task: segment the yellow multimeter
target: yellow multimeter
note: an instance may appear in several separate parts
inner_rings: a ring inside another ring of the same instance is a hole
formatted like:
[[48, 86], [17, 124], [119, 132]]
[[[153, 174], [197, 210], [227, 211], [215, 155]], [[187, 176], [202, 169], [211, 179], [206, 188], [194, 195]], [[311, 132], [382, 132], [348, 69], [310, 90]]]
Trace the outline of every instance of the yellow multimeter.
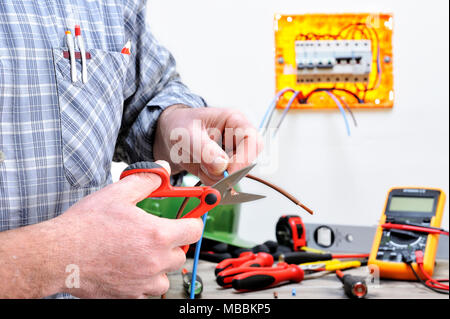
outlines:
[[[422, 227], [427, 227], [440, 228], [442, 220], [446, 198], [445, 194], [442, 190], [437, 189], [410, 187], [404, 188], [392, 188], [389, 192], [386, 202], [384, 211], [381, 217], [379, 225], [377, 229], [368, 263], [371, 265], [376, 265], [379, 269], [380, 278], [398, 279], [403, 280], [416, 280], [416, 278], [411, 270], [404, 261], [404, 255], [409, 256], [410, 260], [415, 261], [415, 250], [421, 250], [424, 254], [424, 269], [429, 275], [433, 274], [437, 249], [439, 238], [439, 234], [432, 234], [394, 229], [387, 229], [381, 226], [386, 223], [410, 225], [414, 225]], [[419, 273], [417, 264], [413, 262], [412, 266]]]

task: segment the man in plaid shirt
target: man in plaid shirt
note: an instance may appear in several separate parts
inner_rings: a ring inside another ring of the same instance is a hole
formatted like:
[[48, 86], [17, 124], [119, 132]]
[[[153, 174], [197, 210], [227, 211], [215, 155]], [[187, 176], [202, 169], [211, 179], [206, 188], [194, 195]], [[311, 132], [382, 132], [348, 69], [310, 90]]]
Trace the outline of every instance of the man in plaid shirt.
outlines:
[[[232, 172], [252, 162], [262, 146], [254, 127], [239, 113], [224, 109], [205, 108], [205, 101], [190, 92], [181, 81], [171, 54], [154, 40], [145, 22], [145, 0], [59, 0], [49, 1], [16, 0], [0, 1], [0, 297], [39, 298], [57, 294], [85, 298], [136, 298], [162, 294], [169, 288], [166, 273], [180, 268], [186, 260], [180, 246], [196, 242], [201, 237], [202, 223], [198, 219], [168, 220], [149, 215], [135, 205], [160, 185], [160, 178], [153, 174], [134, 175], [112, 184], [110, 169], [113, 160], [130, 163], [156, 160], [174, 175], [174, 181], [186, 171], [199, 176], [204, 183], [211, 184], [220, 179], [225, 169]], [[86, 48], [91, 57], [87, 60], [88, 82], [81, 81], [82, 68], [80, 60], [76, 61], [77, 81], [72, 82], [70, 61], [63, 53], [68, 50], [65, 33], [76, 25], [80, 25]], [[171, 132], [181, 128], [188, 134], [186, 161], [174, 161], [173, 147], [180, 141], [170, 139]], [[246, 134], [234, 139], [232, 147], [223, 149], [217, 144], [223, 138], [211, 139], [210, 129], [221, 132], [245, 130]], [[129, 39], [132, 44], [131, 55], [121, 54], [121, 49]], [[67, 279], [73, 269], [79, 272], [79, 285]]]

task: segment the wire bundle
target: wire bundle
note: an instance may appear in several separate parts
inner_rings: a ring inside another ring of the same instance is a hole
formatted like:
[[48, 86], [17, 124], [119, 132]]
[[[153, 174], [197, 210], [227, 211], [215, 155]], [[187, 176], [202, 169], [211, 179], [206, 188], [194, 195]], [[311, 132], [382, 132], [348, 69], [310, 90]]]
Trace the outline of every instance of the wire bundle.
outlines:
[[[293, 93], [293, 94], [285, 108], [278, 123], [273, 134], [274, 138], [278, 132], [288, 113], [292, 107], [293, 103], [297, 100], [301, 103], [306, 103], [308, 98], [313, 94], [319, 92], [326, 92], [338, 107], [341, 112], [342, 116], [343, 116], [348, 135], [351, 136], [350, 125], [347, 119], [345, 109], [350, 114], [353, 120], [355, 127], [359, 126], [358, 125], [356, 119], [349, 105], [341, 98], [332, 91], [339, 90], [348, 91], [344, 89], [317, 89], [312, 92], [306, 97], [304, 97], [301, 91], [296, 91], [291, 88], [287, 88], [280, 91], [275, 97], [267, 109], [259, 128], [262, 135], [266, 134], [270, 126], [271, 120], [275, 111], [277, 105], [279, 101], [285, 94], [289, 93]], [[349, 91], [347, 93], [351, 94], [357, 98], [359, 102], [363, 102], [355, 95]]]

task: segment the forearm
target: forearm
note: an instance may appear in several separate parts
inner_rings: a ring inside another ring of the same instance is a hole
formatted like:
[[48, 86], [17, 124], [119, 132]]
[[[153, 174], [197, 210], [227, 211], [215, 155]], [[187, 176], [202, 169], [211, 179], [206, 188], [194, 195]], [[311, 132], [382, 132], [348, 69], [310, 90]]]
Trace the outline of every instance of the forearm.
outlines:
[[57, 293], [63, 285], [65, 269], [61, 263], [62, 259], [58, 255], [61, 251], [58, 246], [58, 237], [53, 221], [46, 222], [0, 233], [0, 298], [42, 298]]

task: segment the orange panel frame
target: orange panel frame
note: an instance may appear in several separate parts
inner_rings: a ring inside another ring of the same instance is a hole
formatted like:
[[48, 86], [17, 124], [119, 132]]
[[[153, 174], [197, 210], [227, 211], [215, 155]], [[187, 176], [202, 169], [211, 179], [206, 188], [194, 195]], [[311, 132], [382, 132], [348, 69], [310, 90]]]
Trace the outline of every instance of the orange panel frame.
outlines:
[[[274, 23], [275, 35], [275, 55], [276, 91], [278, 92], [286, 88], [291, 88], [297, 91], [301, 91], [304, 97], [309, 97], [301, 103], [295, 101], [291, 108], [322, 109], [335, 109], [336, 105], [326, 92], [312, 92], [318, 89], [342, 89], [333, 91], [340, 99], [352, 108], [392, 108], [394, 104], [393, 57], [392, 37], [393, 33], [393, 14], [369, 14], [317, 14], [295, 15], [276, 15]], [[373, 62], [368, 84], [358, 83], [297, 83], [297, 73], [295, 47], [295, 40], [359, 40], [368, 39], [372, 41]], [[279, 101], [277, 108], [285, 108], [293, 93], [287, 93]], [[357, 95], [363, 103], [347, 92]], [[381, 72], [378, 72], [377, 61], [379, 61]], [[377, 51], [379, 46], [379, 57]]]

